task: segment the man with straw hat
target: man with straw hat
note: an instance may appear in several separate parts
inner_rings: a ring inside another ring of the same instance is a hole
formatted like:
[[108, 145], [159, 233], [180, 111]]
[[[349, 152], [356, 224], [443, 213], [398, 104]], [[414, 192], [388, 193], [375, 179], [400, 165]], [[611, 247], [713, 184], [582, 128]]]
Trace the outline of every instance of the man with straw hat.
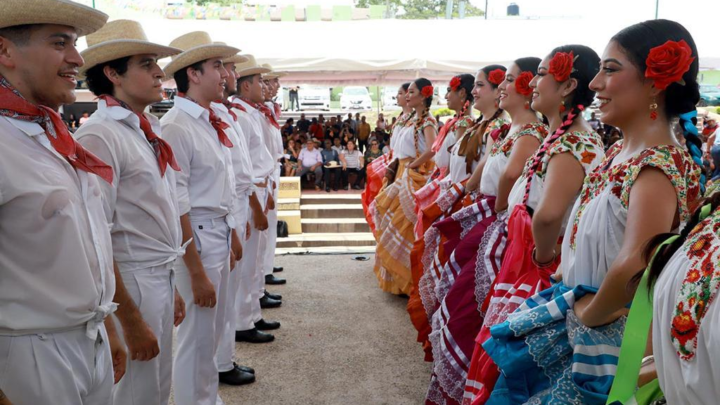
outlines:
[[226, 124], [211, 107], [211, 103], [222, 98], [228, 74], [223, 65], [223, 59], [238, 53], [239, 49], [214, 43], [206, 32], [192, 32], [174, 39], [169, 46], [184, 50], [165, 67], [165, 76], [174, 78], [179, 92], [173, 107], [161, 120], [163, 134], [174, 150], [176, 160], [181, 170], [175, 175], [183, 242], [191, 241], [182, 260], [176, 262], [176, 275], [177, 287], [186, 304], [186, 318], [178, 329], [176, 356], [173, 371], [174, 397], [177, 405], [215, 405], [218, 398], [218, 370], [215, 357], [226, 319], [225, 312], [230, 269], [234, 266], [235, 255], [241, 255], [232, 215], [234, 198], [234, 177], [232, 165], [231, 150], [234, 146]]
[[[263, 264], [264, 280], [266, 285], [278, 285], [285, 284], [287, 280], [273, 276], [274, 266], [275, 251], [277, 244], [277, 210], [276, 208], [268, 212], [268, 230], [264, 247], [265, 255], [263, 259]], [[282, 135], [279, 127], [266, 120], [264, 128], [267, 139], [266, 144], [276, 161], [274, 176], [274, 181], [279, 185], [282, 164], [281, 161], [284, 155], [284, 151]], [[271, 70], [263, 76], [263, 80], [268, 90], [265, 95], [265, 103], [273, 112], [275, 119], [275, 123], [279, 121], [281, 113], [281, 106], [273, 101], [281, 88], [279, 78], [285, 76], [285, 73], [274, 71], [268, 63], [262, 66]], [[278, 187], [273, 189], [273, 198], [277, 201], [278, 191]], [[279, 271], [283, 271], [280, 267]]]
[[[259, 203], [254, 186], [252, 165], [246, 136], [237, 120], [237, 115], [230, 109], [234, 106], [228, 99], [231, 94], [235, 94], [237, 88], [235, 63], [245, 63], [248, 59], [240, 55], [235, 55], [224, 60], [223, 65], [228, 74], [223, 98], [212, 103], [212, 107], [228, 126], [227, 130], [235, 146], [231, 150], [233, 169], [234, 173], [236, 198], [233, 205], [234, 209], [232, 214], [237, 224], [236, 231], [239, 240], [233, 242], [243, 247], [245, 240], [249, 206], [251, 201], [259, 207]], [[228, 298], [225, 305], [226, 317], [216, 357], [219, 373], [219, 382], [230, 385], [242, 385], [251, 383], [255, 381], [255, 372], [252, 368], [238, 365], [234, 360], [235, 350], [235, 320], [237, 316], [235, 307], [241, 281], [240, 269], [242, 261], [239, 257], [234, 268], [231, 272], [229, 277]]]
[[113, 169], [76, 142], [56, 111], [61, 105], [74, 103], [77, 71], [84, 63], [74, 44], [78, 37], [94, 32], [105, 24], [108, 15], [67, 0], [3, 0], [0, 4], [0, 171], [0, 267], [2, 274], [0, 285], [0, 356], [0, 389], [14, 405], [59, 404], [106, 405], [111, 402], [111, 388], [124, 374], [126, 356], [109, 315], [117, 307], [112, 301], [115, 289], [112, 264], [112, 244], [102, 205], [99, 182], [113, 182]]
[[113, 389], [114, 405], [148, 403], [167, 405], [169, 400], [172, 377], [172, 352], [173, 328], [183, 320], [184, 302], [174, 289], [174, 262], [181, 253], [181, 231], [175, 189], [175, 173], [180, 170], [170, 146], [161, 136], [159, 119], [143, 111], [151, 104], [161, 101], [163, 72], [157, 63], [158, 59], [177, 54], [181, 50], [148, 42], [142, 27], [137, 21], [115, 20], [87, 38], [88, 48], [81, 53], [86, 63], [80, 70], [89, 88], [98, 98], [98, 109], [75, 134], [80, 143], [109, 164], [115, 173], [114, 182], [101, 184], [105, 213], [112, 226], [111, 230], [115, 268], [116, 290], [114, 300], [119, 306], [115, 316], [121, 327], [128, 354], [126, 377]]
[[[236, 64], [237, 76], [237, 94], [231, 98], [232, 110], [238, 117], [238, 122], [247, 138], [249, 150], [252, 157], [253, 179], [257, 201], [250, 200], [252, 214], [250, 221], [250, 236], [246, 243], [245, 254], [240, 267], [240, 283], [236, 301], [236, 326], [235, 340], [240, 342], [265, 343], [273, 341], [275, 336], [264, 331], [280, 328], [279, 322], [265, 321], [261, 315], [260, 298], [263, 287], [262, 270], [259, 259], [264, 256], [260, 246], [260, 237], [268, 229], [267, 212], [275, 205], [272, 197], [274, 160], [265, 144], [263, 129], [263, 123], [272, 113], [264, 104], [264, 87], [261, 76], [269, 70], [259, 66], [252, 55], [245, 55], [249, 61]], [[271, 300], [271, 305], [279, 306], [281, 301]]]

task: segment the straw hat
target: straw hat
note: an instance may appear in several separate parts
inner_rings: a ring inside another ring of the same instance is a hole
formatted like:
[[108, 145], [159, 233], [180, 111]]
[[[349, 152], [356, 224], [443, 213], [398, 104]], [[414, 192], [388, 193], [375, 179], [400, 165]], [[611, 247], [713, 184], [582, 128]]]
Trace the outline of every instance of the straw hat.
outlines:
[[230, 58], [241, 51], [236, 48], [221, 44], [213, 43], [208, 33], [201, 31], [196, 31], [180, 36], [171, 42], [169, 46], [181, 49], [183, 52], [173, 57], [171, 62], [166, 66], [164, 70], [166, 77], [173, 77], [175, 72], [198, 62], [213, 58]]
[[328, 163], [324, 165], [324, 167], [332, 169], [333, 168], [337, 168], [342, 167], [338, 162], [333, 160], [334, 161], [329, 161]]
[[181, 53], [180, 49], [160, 45], [149, 42], [140, 23], [130, 20], [116, 20], [110, 22], [93, 34], [87, 36], [88, 48], [81, 53], [86, 64], [79, 70], [81, 75], [94, 66], [121, 58], [135, 55], [148, 54], [155, 54], [160, 59]]
[[253, 55], [245, 55], [249, 61], [242, 63], [236, 64], [236, 68], [237, 74], [239, 78], [252, 75], [269, 73], [271, 70], [258, 64], [255, 59]]
[[[232, 56], [223, 60], [223, 63], [233, 63], [238, 64], [243, 63], [249, 61], [247, 60], [249, 59], [244, 56], [238, 54], [233, 56]], [[226, 43], [224, 42], [218, 41], [213, 42], [217, 45], [226, 45]]]
[[50, 24], [74, 27], [79, 37], [87, 35], [100, 29], [107, 21], [108, 15], [92, 8], [67, 0], [0, 0], [0, 28], [4, 28], [22, 25]]
[[268, 79], [280, 78], [286, 76], [287, 76], [288, 72], [284, 72], [274, 71], [274, 70], [271, 65], [267, 64], [264, 64], [260, 66], [270, 69], [270, 73], [263, 74], [263, 78]]

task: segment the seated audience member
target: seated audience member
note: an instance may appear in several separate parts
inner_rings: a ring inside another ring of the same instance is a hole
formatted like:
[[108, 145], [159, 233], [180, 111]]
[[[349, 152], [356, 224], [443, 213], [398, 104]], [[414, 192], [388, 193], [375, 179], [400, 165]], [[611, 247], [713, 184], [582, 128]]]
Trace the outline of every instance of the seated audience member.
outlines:
[[344, 150], [344, 148], [343, 139], [339, 137], [334, 137], [333, 140], [332, 149], [335, 150], [338, 155]]
[[293, 125], [294, 121], [293, 118], [290, 118], [286, 120], [286, 122], [281, 129], [282, 134], [284, 135], [288, 135], [288, 136], [293, 134], [294, 127]]
[[302, 177], [309, 172], [313, 172], [315, 175], [315, 186], [316, 190], [320, 190], [320, 185], [322, 181], [322, 172], [323, 174], [322, 165], [323, 163], [322, 156], [315, 146], [320, 142], [314, 139], [306, 143], [306, 148], [301, 151], [298, 156], [298, 164], [299, 172], [296, 172], [296, 176]]
[[365, 172], [362, 154], [355, 148], [355, 144], [352, 140], [347, 143], [347, 149], [340, 154], [340, 160], [342, 164], [343, 184], [347, 184], [349, 188], [350, 186], [348, 181], [349, 177], [349, 173], [353, 172], [357, 174], [354, 184], [352, 186], [353, 189], [357, 190], [361, 189], [360, 185], [365, 177]]
[[323, 163], [323, 172], [325, 184], [325, 190], [329, 193], [331, 184], [331, 178], [334, 178], [333, 190], [337, 191], [339, 187], [340, 177], [340, 173], [339, 154], [331, 147], [331, 143], [329, 139], [325, 139], [324, 144], [325, 148], [321, 152]]
[[285, 176], [294, 176], [297, 170], [298, 166], [298, 162], [299, 152], [296, 148], [296, 144], [295, 140], [291, 139], [287, 142], [287, 146], [284, 152], [287, 157], [284, 158], [284, 164]]
[[382, 156], [383, 154], [382, 150], [380, 149], [378, 140], [374, 138], [370, 140], [370, 145], [369, 149], [365, 152], [364, 157], [364, 161], [365, 165], [369, 165], [373, 161], [378, 158]]

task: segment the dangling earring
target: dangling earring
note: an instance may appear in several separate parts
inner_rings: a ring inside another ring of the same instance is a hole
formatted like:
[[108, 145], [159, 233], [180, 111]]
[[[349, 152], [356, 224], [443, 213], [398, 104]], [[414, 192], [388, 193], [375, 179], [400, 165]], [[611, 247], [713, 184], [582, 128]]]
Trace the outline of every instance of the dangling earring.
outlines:
[[530, 102], [528, 101], [527, 100], [524, 104], [524, 108], [527, 110], [531, 109], [530, 108]]
[[565, 101], [563, 100], [562, 99], [561, 104], [559, 108], [559, 111], [561, 114], [565, 112], [566, 110]]
[[654, 96], [652, 102], [649, 107], [650, 111], [650, 116], [651, 120], [656, 120], [658, 115], [657, 112], [658, 105], [656, 102], [656, 100]]

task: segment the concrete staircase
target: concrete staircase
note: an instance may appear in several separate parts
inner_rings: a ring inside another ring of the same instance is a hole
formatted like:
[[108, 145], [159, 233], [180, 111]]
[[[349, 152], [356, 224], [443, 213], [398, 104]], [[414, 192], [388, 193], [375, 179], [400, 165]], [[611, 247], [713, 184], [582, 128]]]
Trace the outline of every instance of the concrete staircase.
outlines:
[[286, 238], [278, 238], [276, 254], [301, 253], [372, 253], [375, 249], [375, 240], [363, 215], [360, 192], [339, 191], [331, 193], [302, 191], [299, 205], [302, 233], [298, 234], [291, 234]]

